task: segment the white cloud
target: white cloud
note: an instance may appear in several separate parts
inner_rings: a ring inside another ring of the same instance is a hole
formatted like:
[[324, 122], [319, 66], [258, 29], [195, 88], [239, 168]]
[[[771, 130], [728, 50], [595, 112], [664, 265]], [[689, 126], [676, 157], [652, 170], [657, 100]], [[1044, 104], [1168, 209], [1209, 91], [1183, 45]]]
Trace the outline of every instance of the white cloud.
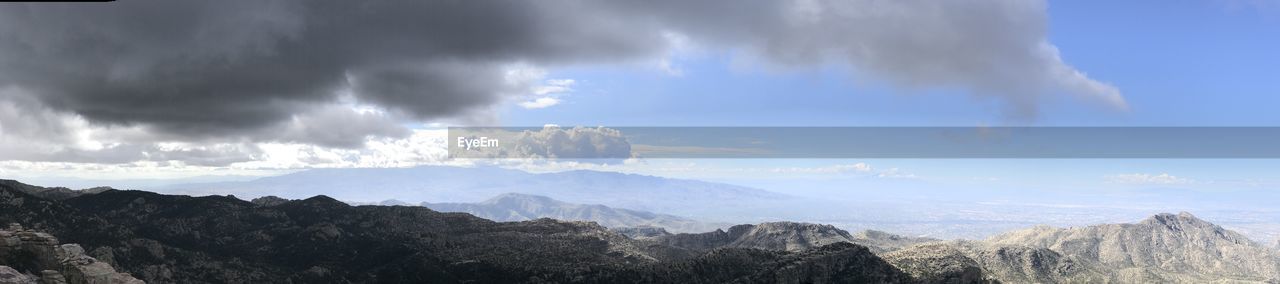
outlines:
[[544, 81], [544, 84], [532, 87], [531, 90], [533, 94], [541, 96], [545, 95], [565, 93], [572, 91], [572, 86], [577, 82], [572, 79], [550, 79]]
[[557, 105], [562, 102], [561, 96], [572, 92], [577, 81], [573, 79], [546, 79], [548, 72], [544, 69], [523, 64], [516, 64], [507, 67], [505, 79], [506, 84], [522, 91], [521, 93], [512, 94], [512, 97], [523, 100], [516, 104], [524, 109], [540, 109]]
[[559, 99], [551, 97], [541, 97], [543, 98], [538, 98], [532, 101], [527, 101], [519, 103], [520, 106], [527, 109], [537, 109], [544, 108], [556, 105], [560, 103]]
[[1109, 183], [1144, 185], [1166, 185], [1189, 184], [1196, 183], [1196, 180], [1176, 176], [1165, 173], [1157, 174], [1135, 173], [1128, 174], [1118, 174], [1105, 176], [1104, 179]]
[[[530, 91], [533, 95], [540, 96], [531, 100], [518, 103], [518, 105], [526, 109], [538, 109], [550, 107], [561, 103], [559, 96], [573, 91], [573, 87], [576, 81], [572, 79], [549, 79], [543, 81], [543, 84], [537, 85], [530, 87]], [[540, 75], [545, 77], [545, 74]]]

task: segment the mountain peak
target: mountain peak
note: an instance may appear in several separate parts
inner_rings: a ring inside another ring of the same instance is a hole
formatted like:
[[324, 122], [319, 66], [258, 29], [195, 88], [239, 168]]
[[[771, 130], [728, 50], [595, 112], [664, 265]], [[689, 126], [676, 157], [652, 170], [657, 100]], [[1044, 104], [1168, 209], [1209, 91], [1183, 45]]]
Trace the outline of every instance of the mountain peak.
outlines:
[[756, 225], [756, 229], [761, 231], [772, 232], [810, 231], [820, 233], [824, 233], [842, 235], [848, 235], [848, 233], [831, 225], [797, 222], [785, 222], [767, 222]]
[[333, 198], [326, 195], [317, 195], [312, 197], [296, 202], [298, 204], [313, 205], [317, 206], [332, 207], [348, 207], [349, 205], [345, 203]]
[[271, 195], [255, 198], [249, 201], [259, 206], [273, 206], [282, 204], [292, 201], [287, 199]]
[[511, 192], [513, 193], [506, 193], [498, 195], [486, 200], [486, 202], [492, 201], [509, 200], [527, 200], [550, 201], [555, 201], [549, 197], [538, 195], [527, 194], [517, 193]]
[[1167, 213], [1157, 214], [1142, 221], [1142, 224], [1163, 226], [1175, 230], [1182, 230], [1186, 228], [1196, 227], [1197, 228], [1209, 228], [1216, 227], [1216, 225], [1201, 219], [1187, 212], [1181, 212], [1177, 214]]
[[562, 202], [545, 196], [514, 193], [505, 193], [486, 200], [479, 204], [504, 206], [525, 207], [533, 206], [538, 207], [553, 207], [562, 205], [566, 205]]

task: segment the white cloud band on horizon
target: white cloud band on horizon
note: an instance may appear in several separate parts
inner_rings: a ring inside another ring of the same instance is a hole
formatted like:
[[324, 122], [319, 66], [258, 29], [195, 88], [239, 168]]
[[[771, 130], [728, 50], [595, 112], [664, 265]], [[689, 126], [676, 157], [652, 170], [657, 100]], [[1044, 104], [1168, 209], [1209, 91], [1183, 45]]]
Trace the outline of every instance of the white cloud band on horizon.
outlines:
[[1198, 183], [1193, 179], [1176, 176], [1165, 173], [1156, 174], [1138, 173], [1130, 173], [1128, 174], [1118, 174], [1105, 176], [1104, 180], [1109, 183], [1125, 184], [1132, 185], [1184, 185]]

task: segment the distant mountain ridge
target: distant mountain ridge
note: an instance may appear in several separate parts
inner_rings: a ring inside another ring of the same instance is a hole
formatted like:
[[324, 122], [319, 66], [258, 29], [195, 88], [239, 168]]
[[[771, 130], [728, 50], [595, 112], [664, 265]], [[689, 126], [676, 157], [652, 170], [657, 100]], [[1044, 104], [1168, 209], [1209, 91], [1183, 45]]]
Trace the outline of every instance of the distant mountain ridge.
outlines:
[[113, 189], [108, 187], [97, 187], [79, 190], [70, 189], [65, 187], [44, 187], [31, 185], [19, 182], [14, 180], [0, 179], [0, 184], [26, 193], [44, 198], [55, 200], [62, 200], [71, 198], [86, 194], [92, 194], [101, 192]]
[[770, 202], [790, 198], [786, 195], [759, 189], [727, 184], [622, 173], [581, 170], [550, 173], [531, 173], [517, 170], [487, 167], [470, 168], [439, 166], [421, 166], [410, 168], [378, 168], [316, 169], [248, 181], [173, 185], [159, 189], [163, 192], [190, 195], [233, 195], [246, 197], [275, 196], [291, 199], [298, 199], [320, 194], [343, 200], [362, 202], [393, 199], [414, 203], [422, 202], [445, 203], [475, 203], [506, 193], [516, 193], [551, 197], [561, 201], [582, 204], [598, 204], [619, 208], [687, 215], [681, 212], [701, 209], [702, 205], [712, 202], [729, 205], [741, 202], [752, 203]]
[[572, 221], [592, 221], [609, 228], [638, 227], [661, 227], [672, 233], [693, 232], [705, 232], [729, 226], [726, 224], [701, 222], [682, 217], [636, 210], [616, 208], [600, 205], [577, 204], [564, 202], [543, 196], [514, 193], [506, 193], [478, 203], [430, 203], [424, 202], [420, 205], [442, 212], [461, 212], [496, 221], [523, 221], [544, 218]]

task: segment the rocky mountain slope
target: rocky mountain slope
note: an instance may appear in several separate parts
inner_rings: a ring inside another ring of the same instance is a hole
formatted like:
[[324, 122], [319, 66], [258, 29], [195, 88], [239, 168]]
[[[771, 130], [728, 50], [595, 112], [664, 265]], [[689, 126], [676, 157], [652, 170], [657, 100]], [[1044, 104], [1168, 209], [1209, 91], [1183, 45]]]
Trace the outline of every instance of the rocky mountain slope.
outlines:
[[1017, 244], [1040, 248], [1047, 248], [1070, 258], [1096, 264], [1109, 270], [1111, 276], [1121, 277], [1131, 275], [1136, 277], [1159, 276], [1156, 280], [1165, 281], [1181, 280], [1198, 282], [1219, 279], [1258, 280], [1280, 280], [1280, 254], [1237, 233], [1197, 218], [1186, 212], [1178, 214], [1159, 214], [1135, 224], [1111, 224], [1066, 229], [1042, 227], [1008, 233], [991, 238], [985, 242], [993, 246]]
[[[1119, 283], [1187, 283], [1232, 282], [1274, 283], [1280, 280], [1280, 255], [1273, 249], [1186, 213], [1156, 215], [1135, 224], [1111, 224], [1071, 228], [1038, 227], [1006, 233], [981, 241], [951, 241], [912, 246], [884, 256], [889, 262], [897, 264], [906, 259], [927, 257], [931, 255], [948, 255], [948, 266], [970, 266], [975, 262], [991, 277], [1005, 282], [1024, 283], [1102, 282]], [[904, 268], [907, 272], [920, 276], [915, 270]]]
[[839, 281], [906, 283], [914, 280], [861, 246], [841, 243], [794, 252], [738, 248], [701, 252], [628, 238], [591, 222], [567, 222], [543, 219], [520, 222], [495, 222], [461, 213], [443, 213], [420, 207], [394, 206], [352, 206], [324, 196], [298, 200], [254, 203], [226, 196], [187, 197], [136, 191], [109, 190], [59, 201], [38, 197], [4, 184], [0, 189], [0, 223], [20, 223], [55, 235], [64, 240], [81, 244], [89, 256], [150, 283], [333, 283], [337, 282], [444, 283], [616, 282], [647, 283], [740, 283]]
[[937, 239], [905, 237], [877, 231], [867, 231], [854, 235], [830, 225], [789, 222], [771, 222], [754, 225], [739, 225], [731, 227], [728, 231], [720, 230], [706, 233], [688, 234], [678, 234], [653, 238], [657, 242], [672, 246], [698, 251], [704, 251], [720, 248], [751, 248], [780, 251], [801, 251], [837, 243], [852, 243], [867, 247], [875, 253], [888, 252], [911, 244], [935, 241]]
[[659, 227], [615, 227], [610, 229], [613, 231], [633, 239], [652, 240], [656, 238], [673, 235], [664, 229]]
[[592, 221], [609, 228], [630, 227], [655, 227], [662, 228], [669, 232], [705, 232], [727, 227], [728, 224], [707, 223], [676, 216], [642, 211], [614, 208], [602, 205], [591, 205], [567, 203], [542, 196], [513, 193], [506, 193], [479, 203], [424, 203], [420, 205], [442, 212], [461, 212], [496, 221], [522, 221], [543, 218], [574, 221]]
[[697, 234], [658, 235], [649, 238], [656, 242], [693, 251], [705, 251], [727, 248], [753, 248], [775, 251], [801, 251], [838, 243], [852, 243], [867, 247], [901, 270], [924, 282], [949, 283], [1193, 283], [1219, 282], [1280, 283], [1280, 254], [1275, 249], [1185, 213], [1156, 215], [1136, 224], [1111, 224], [1074, 228], [1055, 228], [1044, 226], [1011, 232], [980, 241], [945, 241], [923, 238], [911, 238], [875, 231], [867, 231], [854, 235], [827, 225], [782, 222], [734, 226], [729, 229]]
[[[686, 260], [660, 263], [588, 280], [587, 282], [616, 283], [921, 283], [879, 258], [864, 247], [848, 243], [835, 243], [830, 245], [797, 252], [792, 252], [737, 248], [726, 248], [716, 249], [698, 257]], [[928, 283], [947, 283], [943, 282], [923, 282]]]

